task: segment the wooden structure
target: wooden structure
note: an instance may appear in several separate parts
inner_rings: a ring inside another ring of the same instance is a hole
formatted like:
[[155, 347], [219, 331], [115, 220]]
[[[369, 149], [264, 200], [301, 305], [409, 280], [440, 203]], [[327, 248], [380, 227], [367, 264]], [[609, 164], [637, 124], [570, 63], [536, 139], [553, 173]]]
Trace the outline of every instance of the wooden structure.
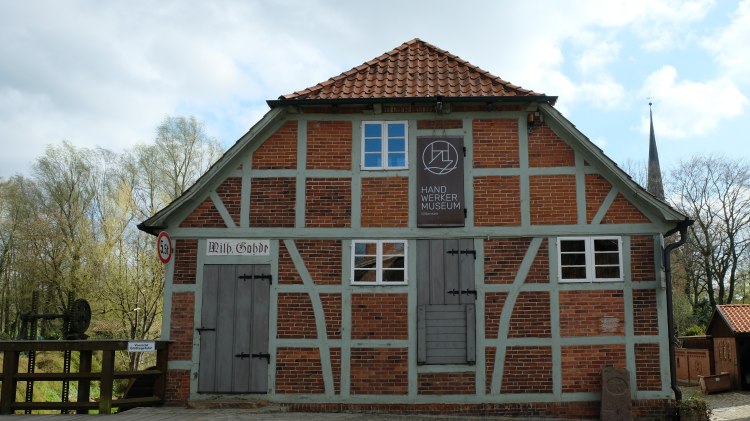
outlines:
[[690, 336], [688, 337], [679, 337], [681, 347], [676, 349], [676, 358], [677, 378], [680, 383], [690, 386], [699, 385], [700, 376], [707, 376], [714, 373], [713, 364], [713, 342], [711, 336]]
[[[17, 411], [42, 410], [76, 411], [80, 413], [87, 413], [91, 410], [97, 410], [101, 414], [108, 414], [115, 408], [121, 410], [138, 406], [150, 406], [163, 404], [165, 394], [165, 375], [167, 363], [167, 341], [155, 341], [157, 356], [157, 366], [153, 369], [142, 371], [116, 371], [114, 367], [116, 350], [127, 350], [128, 341], [106, 340], [60, 340], [58, 341], [0, 341], [0, 352], [3, 356], [2, 387], [0, 391], [0, 414], [11, 414]], [[16, 396], [18, 382], [34, 382], [32, 381], [61, 382], [77, 382], [78, 395], [76, 402], [16, 402]], [[31, 352], [66, 352], [79, 353], [79, 372], [57, 373], [26, 373], [18, 371], [20, 354]], [[113, 399], [113, 382], [119, 379], [151, 379], [152, 395], [133, 398]], [[102, 367], [100, 372], [92, 372], [92, 358], [94, 352], [102, 352]], [[91, 400], [90, 387], [92, 381], [99, 382], [100, 394], [98, 401]]]
[[599, 414], [602, 369], [611, 366], [627, 369], [634, 416], [662, 419], [673, 408], [671, 382], [664, 238], [683, 228], [685, 217], [640, 187], [554, 108], [556, 98], [521, 88], [417, 38], [321, 84], [267, 102], [272, 109], [181, 197], [138, 226], [153, 235], [165, 230], [174, 241], [174, 256], [168, 264], [162, 337], [170, 340], [167, 399], [175, 402], [208, 399], [227, 392], [254, 393], [297, 410], [356, 409], [545, 417], [596, 418]]
[[726, 372], [730, 374], [732, 389], [750, 389], [750, 304], [725, 304], [716, 306], [708, 325], [706, 333], [713, 337], [714, 374]]

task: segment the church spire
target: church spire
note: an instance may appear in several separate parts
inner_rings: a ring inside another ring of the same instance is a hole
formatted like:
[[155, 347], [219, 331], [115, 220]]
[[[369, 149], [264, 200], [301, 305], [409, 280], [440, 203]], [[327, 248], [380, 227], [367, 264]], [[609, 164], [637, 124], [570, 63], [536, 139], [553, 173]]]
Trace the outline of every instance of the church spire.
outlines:
[[663, 201], [665, 199], [662, 179], [654, 131], [652, 111], [651, 109], [652, 103], [649, 101], [650, 128], [649, 149], [647, 184], [647, 191]]

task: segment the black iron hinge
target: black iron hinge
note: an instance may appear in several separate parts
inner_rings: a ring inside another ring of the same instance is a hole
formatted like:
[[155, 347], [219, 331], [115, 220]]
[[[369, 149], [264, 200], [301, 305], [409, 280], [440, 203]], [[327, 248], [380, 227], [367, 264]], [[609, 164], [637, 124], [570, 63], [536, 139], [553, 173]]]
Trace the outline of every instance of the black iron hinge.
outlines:
[[469, 254], [473, 255], [475, 261], [476, 259], [476, 250], [472, 250], [466, 249], [460, 251], [460, 254]]
[[269, 284], [272, 284], [272, 275], [269, 274], [265, 275], [248, 275], [245, 274], [238, 276], [238, 278], [244, 280], [242, 281], [251, 280], [265, 280], [269, 281]]

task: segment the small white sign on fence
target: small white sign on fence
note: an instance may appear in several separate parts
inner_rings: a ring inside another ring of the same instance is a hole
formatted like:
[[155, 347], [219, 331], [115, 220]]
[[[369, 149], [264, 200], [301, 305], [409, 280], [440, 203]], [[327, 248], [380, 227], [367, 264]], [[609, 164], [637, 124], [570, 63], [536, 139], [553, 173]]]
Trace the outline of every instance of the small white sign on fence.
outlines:
[[152, 352], [156, 350], [154, 341], [128, 341], [128, 352]]

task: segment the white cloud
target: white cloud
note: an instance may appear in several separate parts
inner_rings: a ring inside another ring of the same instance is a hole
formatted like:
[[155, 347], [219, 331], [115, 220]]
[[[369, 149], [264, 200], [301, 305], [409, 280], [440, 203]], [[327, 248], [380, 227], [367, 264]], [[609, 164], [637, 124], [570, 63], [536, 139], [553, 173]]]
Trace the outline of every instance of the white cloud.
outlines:
[[[653, 96], [655, 105], [654, 112], [654, 125], [660, 138], [670, 138], [677, 139], [707, 134], [725, 120], [734, 118], [743, 114], [748, 104], [748, 100], [730, 79], [724, 77], [702, 82], [695, 82], [687, 80], [679, 80], [676, 69], [671, 66], [665, 66], [648, 76], [641, 90], [641, 96]], [[641, 122], [641, 132], [647, 133], [649, 129], [648, 117], [644, 117]]]
[[750, 86], [750, 44], [750, 0], [745, 0], [740, 3], [732, 16], [730, 24], [719, 30], [711, 37], [705, 38], [702, 44], [709, 51], [714, 54], [716, 60], [727, 75], [744, 84]]

